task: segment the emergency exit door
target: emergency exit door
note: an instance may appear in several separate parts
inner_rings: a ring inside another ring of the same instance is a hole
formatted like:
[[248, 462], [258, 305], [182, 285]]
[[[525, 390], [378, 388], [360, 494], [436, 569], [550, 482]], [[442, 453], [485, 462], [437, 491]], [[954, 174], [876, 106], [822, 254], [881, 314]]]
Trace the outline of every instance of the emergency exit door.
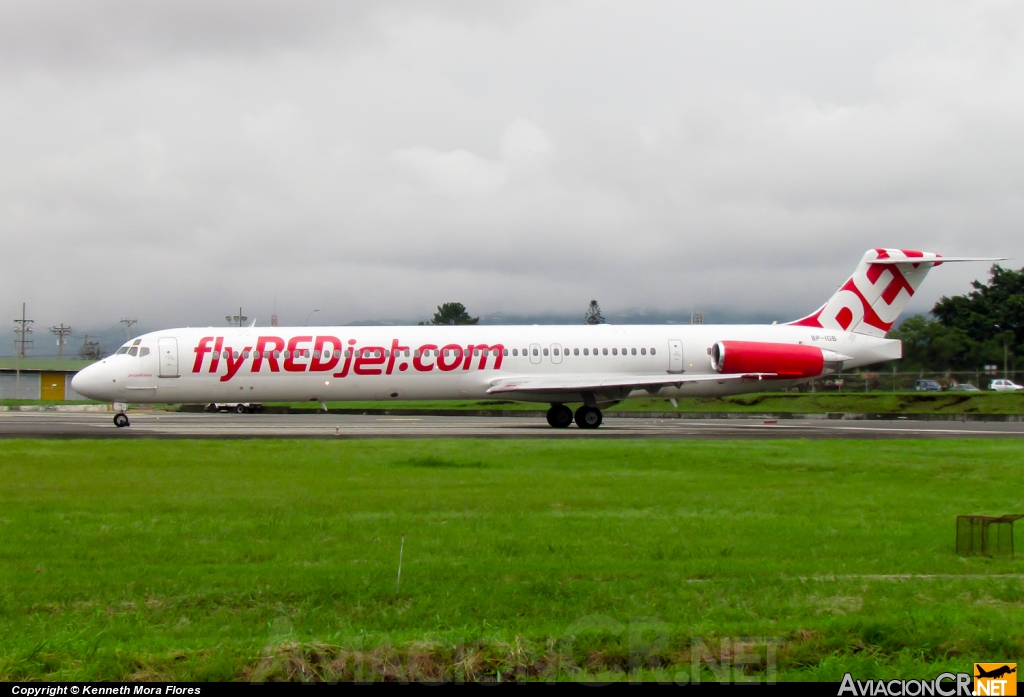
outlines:
[[683, 353], [682, 342], [679, 340], [669, 340], [669, 357], [670, 361], [669, 372], [677, 373], [678, 372], [683, 372]]
[[177, 338], [160, 338], [158, 342], [159, 360], [159, 376], [163, 378], [174, 377], [179, 377]]

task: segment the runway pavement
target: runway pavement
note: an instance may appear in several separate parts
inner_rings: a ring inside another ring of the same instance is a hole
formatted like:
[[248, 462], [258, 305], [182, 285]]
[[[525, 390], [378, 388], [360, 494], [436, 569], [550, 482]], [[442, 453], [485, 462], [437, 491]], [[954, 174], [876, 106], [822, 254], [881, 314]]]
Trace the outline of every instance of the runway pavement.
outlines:
[[116, 428], [109, 413], [0, 412], [0, 438], [194, 438], [217, 439], [261, 438], [422, 438], [453, 437], [526, 438], [663, 438], [696, 439], [852, 438], [863, 439], [902, 438], [1024, 438], [1024, 423], [887, 421], [783, 420], [770, 424], [761, 419], [698, 420], [621, 418], [607, 417], [598, 430], [553, 429], [541, 418], [503, 417], [419, 416], [412, 417], [321, 414], [225, 414], [130, 411], [131, 427]]

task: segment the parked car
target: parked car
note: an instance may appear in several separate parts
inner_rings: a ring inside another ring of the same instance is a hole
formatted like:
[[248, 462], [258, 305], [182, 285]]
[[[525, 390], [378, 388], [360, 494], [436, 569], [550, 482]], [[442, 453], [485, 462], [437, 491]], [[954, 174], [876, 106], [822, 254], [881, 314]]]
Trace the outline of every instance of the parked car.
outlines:
[[915, 381], [913, 390], [917, 392], [930, 392], [934, 391], [937, 392], [942, 390], [941, 386], [937, 381], [929, 379], [919, 379]]
[[1024, 389], [1024, 386], [1018, 385], [1007, 379], [997, 379], [990, 382], [990, 389], [996, 391], [1015, 391]]
[[970, 383], [960, 383], [952, 385], [949, 389], [949, 391], [962, 391], [971, 392], [980, 391], [979, 388]]

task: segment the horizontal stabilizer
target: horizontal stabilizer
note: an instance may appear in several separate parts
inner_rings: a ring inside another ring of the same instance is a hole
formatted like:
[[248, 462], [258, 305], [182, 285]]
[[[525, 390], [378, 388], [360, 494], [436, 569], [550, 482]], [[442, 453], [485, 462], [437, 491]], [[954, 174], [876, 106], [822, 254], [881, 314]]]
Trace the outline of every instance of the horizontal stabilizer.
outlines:
[[1008, 258], [972, 257], [954, 257], [938, 256], [934, 258], [917, 259], [913, 258], [886, 258], [871, 260], [867, 262], [871, 265], [888, 265], [918, 263], [934, 263], [937, 265], [948, 262], [993, 262], [1004, 261]]

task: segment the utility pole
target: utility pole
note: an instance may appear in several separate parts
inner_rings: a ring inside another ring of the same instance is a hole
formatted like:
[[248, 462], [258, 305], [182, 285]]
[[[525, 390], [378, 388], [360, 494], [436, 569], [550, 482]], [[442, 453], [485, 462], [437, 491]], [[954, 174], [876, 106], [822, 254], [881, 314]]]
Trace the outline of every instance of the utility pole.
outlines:
[[98, 360], [100, 357], [100, 347], [99, 342], [90, 342], [88, 334], [86, 334], [83, 341], [83, 345], [80, 351], [80, 358], [87, 360]]
[[33, 331], [31, 325], [35, 321], [26, 318], [26, 305], [23, 301], [23, 307], [22, 318], [13, 320], [17, 326], [15, 331], [19, 338], [16, 341], [16, 390], [15, 399], [21, 399], [20, 384], [20, 361], [25, 358], [25, 349], [32, 346], [32, 339], [26, 339], [26, 336], [31, 335]]
[[58, 326], [50, 328], [50, 332], [58, 337], [57, 339], [58, 353], [58, 358], [62, 360], [63, 347], [66, 343], [66, 337], [71, 333], [72, 329], [70, 326], [66, 326], [62, 323]]
[[126, 343], [130, 338], [130, 327], [136, 323], [137, 323], [137, 319], [131, 319], [121, 318], [120, 323], [125, 325], [125, 329]]
[[242, 309], [240, 306], [238, 315], [230, 316], [226, 316], [226, 321], [231, 324], [237, 323], [237, 326], [242, 327], [244, 323], [248, 318], [242, 314]]
[[26, 319], [26, 304], [23, 302], [23, 311], [21, 319], [15, 319], [14, 321], [17, 326], [15, 331], [18, 336], [15, 343], [18, 357], [24, 359], [26, 348], [31, 348], [33, 341], [27, 337], [33, 333], [33, 329], [30, 325], [34, 323], [34, 320]]

